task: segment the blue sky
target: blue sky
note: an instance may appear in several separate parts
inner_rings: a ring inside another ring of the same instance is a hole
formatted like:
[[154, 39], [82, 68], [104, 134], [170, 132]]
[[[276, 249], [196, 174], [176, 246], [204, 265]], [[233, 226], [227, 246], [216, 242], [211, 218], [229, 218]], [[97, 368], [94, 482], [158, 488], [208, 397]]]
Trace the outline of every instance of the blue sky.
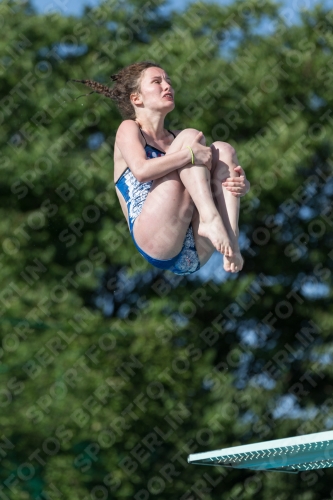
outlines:
[[[85, 5], [96, 6], [100, 3], [100, 0], [31, 0], [33, 5], [39, 13], [44, 13], [50, 10], [57, 10], [61, 12], [65, 15], [73, 15], [78, 16], [82, 15], [83, 11]], [[316, 4], [323, 4], [327, 9], [332, 6], [332, 0], [282, 0], [283, 6], [281, 10], [282, 15], [291, 22], [297, 22], [299, 10], [303, 8], [307, 9]], [[174, 9], [183, 8], [190, 2], [187, 0], [169, 0], [168, 5]], [[233, 0], [215, 0], [215, 3], [222, 5], [232, 4]]]

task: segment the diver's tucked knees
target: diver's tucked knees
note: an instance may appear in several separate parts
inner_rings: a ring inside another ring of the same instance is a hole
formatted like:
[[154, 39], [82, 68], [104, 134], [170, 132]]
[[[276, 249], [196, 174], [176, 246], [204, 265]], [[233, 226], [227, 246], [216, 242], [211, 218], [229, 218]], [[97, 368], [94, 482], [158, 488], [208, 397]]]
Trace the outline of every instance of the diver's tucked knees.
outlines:
[[[185, 141], [185, 139], [188, 141], [192, 141], [196, 138], [200, 131], [196, 129], [192, 128], [188, 128], [183, 130], [177, 135], [177, 138], [183, 138]], [[201, 139], [200, 142], [202, 145], [206, 145], [206, 140], [204, 134]]]
[[232, 157], [235, 156], [236, 152], [235, 148], [230, 144], [226, 142], [218, 141], [215, 142], [211, 144], [218, 150], [220, 154], [224, 154], [228, 155]]

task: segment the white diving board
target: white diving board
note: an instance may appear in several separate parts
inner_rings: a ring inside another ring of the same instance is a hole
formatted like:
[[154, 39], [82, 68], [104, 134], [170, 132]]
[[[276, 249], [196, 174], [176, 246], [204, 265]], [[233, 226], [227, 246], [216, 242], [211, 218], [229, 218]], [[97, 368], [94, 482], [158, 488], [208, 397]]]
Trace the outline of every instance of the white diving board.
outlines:
[[300, 471], [333, 467], [333, 431], [323, 432], [282, 439], [234, 447], [208, 452], [192, 454], [188, 456], [188, 463], [200, 465], [232, 467], [230, 468], [295, 473]]

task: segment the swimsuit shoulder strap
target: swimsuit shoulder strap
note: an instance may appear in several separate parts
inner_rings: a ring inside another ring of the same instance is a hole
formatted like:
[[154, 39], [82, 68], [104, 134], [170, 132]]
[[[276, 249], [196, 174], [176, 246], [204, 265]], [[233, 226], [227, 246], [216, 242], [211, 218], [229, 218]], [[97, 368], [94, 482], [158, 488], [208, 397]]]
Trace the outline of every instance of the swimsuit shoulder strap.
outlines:
[[[143, 147], [146, 147], [148, 145], [145, 137], [140, 126], [139, 127], [140, 132], [143, 137], [145, 141], [145, 146]], [[174, 138], [176, 138], [175, 134], [170, 130], [168, 129], [167, 128], [168, 132], [172, 134]]]
[[141, 128], [139, 126], [139, 129], [141, 133], [141, 134], [143, 137], [145, 141], [145, 146], [144, 147], [148, 146], [147, 145], [147, 142], [145, 137], [143, 133]]

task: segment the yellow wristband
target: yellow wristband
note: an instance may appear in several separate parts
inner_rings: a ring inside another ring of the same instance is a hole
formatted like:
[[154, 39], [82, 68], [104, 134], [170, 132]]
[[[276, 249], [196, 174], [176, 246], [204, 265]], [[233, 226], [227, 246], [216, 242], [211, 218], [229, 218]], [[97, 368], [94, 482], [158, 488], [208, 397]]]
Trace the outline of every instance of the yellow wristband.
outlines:
[[192, 148], [189, 146], [185, 146], [190, 150], [191, 154], [192, 165], [194, 165], [194, 154]]

